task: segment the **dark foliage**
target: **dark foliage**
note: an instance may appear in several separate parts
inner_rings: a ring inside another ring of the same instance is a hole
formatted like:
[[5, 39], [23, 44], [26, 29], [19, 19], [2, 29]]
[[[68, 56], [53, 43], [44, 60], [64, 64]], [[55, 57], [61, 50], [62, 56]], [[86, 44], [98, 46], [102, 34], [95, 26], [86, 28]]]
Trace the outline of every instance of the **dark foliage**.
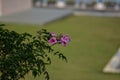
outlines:
[[34, 36], [30, 34], [26, 33], [24, 33], [20, 34], [14, 31], [10, 31], [6, 29], [0, 28], [0, 80], [19, 80], [21, 78], [25, 78], [25, 75], [29, 73], [30, 72], [32, 72], [32, 74], [34, 77], [39, 76], [42, 74], [44, 74], [46, 80], [49, 80], [49, 75], [47, 70], [46, 67], [48, 65], [51, 63], [51, 59], [49, 55], [50, 54], [59, 56], [59, 58], [64, 59], [66, 61], [67, 61], [66, 57], [61, 53], [59, 51], [55, 51], [48, 43], [48, 40], [50, 36], [50, 33], [46, 31], [48, 30], [43, 29], [39, 31], [38, 32], [37, 36]]

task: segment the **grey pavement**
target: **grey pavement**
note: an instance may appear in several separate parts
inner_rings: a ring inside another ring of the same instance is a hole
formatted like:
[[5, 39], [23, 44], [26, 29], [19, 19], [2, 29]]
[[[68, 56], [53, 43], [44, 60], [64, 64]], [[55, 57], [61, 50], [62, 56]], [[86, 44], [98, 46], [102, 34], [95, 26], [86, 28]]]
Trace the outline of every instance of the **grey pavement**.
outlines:
[[30, 24], [36, 24], [43, 25], [52, 21], [62, 18], [71, 14], [72, 14], [72, 10], [70, 9], [56, 9], [42, 8], [32, 8], [32, 9], [22, 12], [6, 16], [4, 16], [0, 17], [0, 22], [4, 22], [15, 23]]
[[120, 17], [120, 11], [115, 11], [111, 12], [107, 11], [101, 11], [87, 10], [75, 9], [72, 7], [68, 7], [63, 9], [53, 8], [33, 8], [29, 10], [14, 14], [6, 16], [4, 16], [0, 17], [0, 22], [16, 23], [29, 24], [34, 24], [43, 25], [50, 22], [63, 18], [72, 14], [77, 15], [81, 15], [79, 16], [84, 15], [98, 16], [109, 17]]
[[88, 15], [93, 16], [106, 17], [120, 17], [120, 11], [102, 11], [88, 10], [89, 11], [85, 10], [76, 10], [75, 12], [74, 10], [74, 15]]

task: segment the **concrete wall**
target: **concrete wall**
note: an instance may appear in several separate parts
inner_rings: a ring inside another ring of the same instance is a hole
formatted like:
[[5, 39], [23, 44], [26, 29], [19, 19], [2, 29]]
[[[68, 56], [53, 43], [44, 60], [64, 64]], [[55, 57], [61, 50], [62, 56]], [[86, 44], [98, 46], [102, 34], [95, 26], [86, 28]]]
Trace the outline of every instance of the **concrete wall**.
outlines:
[[0, 17], [2, 14], [2, 7], [1, 0], [0, 1]]
[[13, 13], [17, 13], [28, 9], [32, 7], [32, 0], [0, 0], [0, 15], [8, 15]]

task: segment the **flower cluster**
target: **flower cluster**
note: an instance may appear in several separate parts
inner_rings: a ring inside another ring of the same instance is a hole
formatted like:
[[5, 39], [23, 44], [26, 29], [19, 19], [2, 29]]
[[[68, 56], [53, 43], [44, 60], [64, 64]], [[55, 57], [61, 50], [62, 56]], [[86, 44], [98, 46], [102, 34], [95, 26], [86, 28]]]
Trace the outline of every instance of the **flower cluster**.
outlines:
[[53, 45], [56, 44], [62, 44], [62, 46], [66, 46], [69, 41], [70, 43], [70, 39], [68, 35], [69, 34], [61, 35], [62, 34], [58, 35], [53, 32], [51, 33], [50, 34], [50, 40], [49, 38], [48, 43]]

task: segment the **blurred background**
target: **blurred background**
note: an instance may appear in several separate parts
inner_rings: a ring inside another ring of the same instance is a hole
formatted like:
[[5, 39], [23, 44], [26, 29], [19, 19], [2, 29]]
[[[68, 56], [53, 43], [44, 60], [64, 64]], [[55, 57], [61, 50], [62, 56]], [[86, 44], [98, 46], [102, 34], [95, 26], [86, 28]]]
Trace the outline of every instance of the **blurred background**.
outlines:
[[[5, 24], [5, 26], [1, 26], [6, 29], [13, 30], [19, 33], [27, 32], [31, 34], [36, 35], [37, 31], [44, 28], [51, 32], [67, 34], [71, 37], [71, 42], [65, 47], [60, 46], [62, 45], [56, 45], [55, 48], [56, 49], [60, 51], [67, 57], [68, 61], [68, 63], [58, 59], [59, 58], [51, 55], [52, 60], [52, 64], [49, 66], [48, 64], [48, 70], [50, 74], [50, 79], [53, 80], [119, 80], [120, 78], [120, 57], [116, 57], [118, 62], [113, 62], [117, 64], [117, 66], [110, 68], [119, 71], [117, 72], [104, 72], [103, 70], [108, 63], [111, 59], [117, 53], [119, 48], [120, 48], [120, 0], [0, 0], [0, 22], [1, 24]], [[27, 75], [26, 76], [26, 80], [45, 80], [44, 75], [40, 75], [42, 76], [36, 78], [32, 77], [31, 73]], [[113, 64], [108, 66], [110, 66], [110, 67], [115, 65]]]

